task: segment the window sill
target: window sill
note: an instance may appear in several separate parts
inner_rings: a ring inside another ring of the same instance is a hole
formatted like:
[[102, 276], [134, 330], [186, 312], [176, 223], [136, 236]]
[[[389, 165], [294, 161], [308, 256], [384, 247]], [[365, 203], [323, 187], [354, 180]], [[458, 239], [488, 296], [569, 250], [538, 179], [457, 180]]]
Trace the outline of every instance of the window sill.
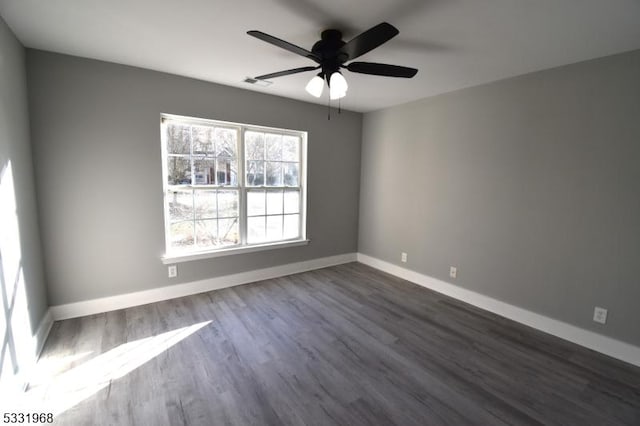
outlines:
[[178, 254], [164, 255], [161, 259], [163, 264], [171, 264], [191, 261], [240, 254], [284, 248], [306, 245], [311, 241], [307, 239], [296, 240], [247, 246], [229, 248], [206, 252], [196, 252], [185, 254]]

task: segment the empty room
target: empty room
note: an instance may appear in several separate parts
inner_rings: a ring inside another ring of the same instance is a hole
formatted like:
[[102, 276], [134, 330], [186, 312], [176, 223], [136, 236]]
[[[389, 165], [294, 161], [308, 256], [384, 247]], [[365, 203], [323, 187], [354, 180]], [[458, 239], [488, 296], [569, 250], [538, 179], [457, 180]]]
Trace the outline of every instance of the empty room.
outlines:
[[640, 2], [633, 0], [284, 0], [194, 1], [0, 0], [0, 421], [4, 424], [136, 425], [640, 425]]

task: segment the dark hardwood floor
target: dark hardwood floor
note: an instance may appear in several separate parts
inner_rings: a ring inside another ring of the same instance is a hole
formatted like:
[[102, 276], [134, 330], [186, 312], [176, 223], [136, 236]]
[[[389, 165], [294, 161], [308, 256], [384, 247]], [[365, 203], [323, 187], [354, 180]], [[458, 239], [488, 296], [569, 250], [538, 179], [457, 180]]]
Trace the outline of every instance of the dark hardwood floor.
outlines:
[[74, 425], [166, 425], [395, 425], [509, 425], [640, 425], [640, 369], [577, 346], [356, 263], [353, 263], [149, 305], [55, 323], [38, 367], [47, 378], [33, 384], [28, 394], [45, 402], [56, 410], [56, 423]]

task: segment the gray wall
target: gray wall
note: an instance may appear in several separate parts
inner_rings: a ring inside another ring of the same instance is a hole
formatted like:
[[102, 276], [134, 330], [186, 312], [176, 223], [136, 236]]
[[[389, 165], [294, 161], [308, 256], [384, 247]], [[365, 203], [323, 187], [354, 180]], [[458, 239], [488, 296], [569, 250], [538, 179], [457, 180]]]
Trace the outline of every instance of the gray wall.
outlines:
[[[400, 251], [408, 252], [407, 268], [450, 282], [449, 265], [458, 265], [457, 285], [575, 325], [640, 345], [640, 82], [640, 50], [628, 53], [541, 72], [464, 90], [364, 115], [359, 233], [359, 252], [400, 265]], [[595, 304], [609, 309], [609, 322], [604, 326], [591, 322]]]
[[[283, 264], [356, 251], [362, 114], [347, 112], [327, 120], [327, 108], [310, 104], [142, 69], [28, 49], [27, 61], [34, 159], [50, 300], [55, 305], [120, 294]], [[180, 263], [178, 279], [167, 279], [167, 268], [159, 261], [164, 251], [164, 236], [160, 136], [160, 113], [168, 113], [308, 131], [308, 237], [313, 241], [307, 246]]]
[[[29, 344], [48, 307], [39, 236], [28, 120], [25, 51], [4, 21], [0, 17], [0, 183], [2, 187], [0, 203], [0, 313], [0, 369], [7, 368], [13, 362], [6, 362], [17, 344], [23, 339]], [[18, 357], [17, 362], [21, 364], [32, 360]], [[5, 322], [7, 314], [12, 325], [7, 328]], [[4, 377], [12, 371], [0, 371], [0, 377]], [[34, 353], [24, 353], [22, 355], [31, 357]]]

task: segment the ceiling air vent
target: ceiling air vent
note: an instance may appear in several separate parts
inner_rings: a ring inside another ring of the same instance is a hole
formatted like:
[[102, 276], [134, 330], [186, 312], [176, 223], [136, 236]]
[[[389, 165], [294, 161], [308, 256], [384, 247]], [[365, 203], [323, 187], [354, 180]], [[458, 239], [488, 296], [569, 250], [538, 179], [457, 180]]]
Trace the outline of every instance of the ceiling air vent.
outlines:
[[242, 81], [249, 84], [260, 86], [263, 87], [267, 87], [271, 85], [273, 82], [265, 80], [259, 80], [254, 78], [248, 77], [247, 77]]

